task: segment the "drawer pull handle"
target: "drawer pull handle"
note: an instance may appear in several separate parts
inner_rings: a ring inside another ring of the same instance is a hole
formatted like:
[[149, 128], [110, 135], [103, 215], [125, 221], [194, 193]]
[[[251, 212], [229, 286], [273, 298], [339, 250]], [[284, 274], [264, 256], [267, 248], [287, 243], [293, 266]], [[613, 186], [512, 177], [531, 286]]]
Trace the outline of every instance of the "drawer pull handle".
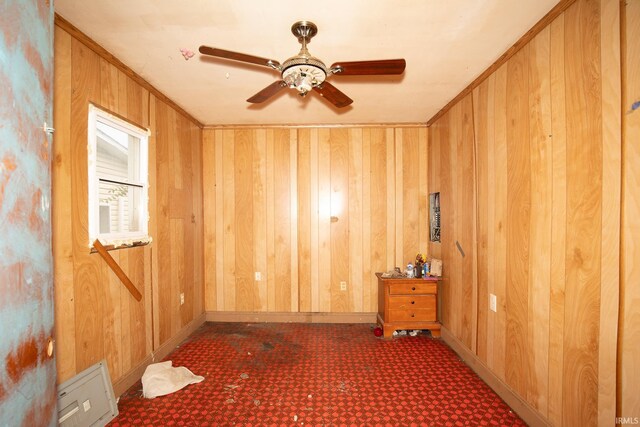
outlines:
[[413, 319], [415, 317], [415, 313], [412, 313], [411, 316]]
[[415, 301], [411, 301], [411, 304], [415, 304]]
[[417, 289], [414, 287], [412, 287], [412, 291], [415, 291]]

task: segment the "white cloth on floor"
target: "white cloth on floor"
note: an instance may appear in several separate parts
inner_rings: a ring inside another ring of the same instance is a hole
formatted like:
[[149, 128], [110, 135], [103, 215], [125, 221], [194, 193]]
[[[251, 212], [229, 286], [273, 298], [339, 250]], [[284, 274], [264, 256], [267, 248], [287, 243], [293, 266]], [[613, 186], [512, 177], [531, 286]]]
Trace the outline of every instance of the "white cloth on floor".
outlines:
[[143, 396], [150, 399], [161, 396], [173, 393], [185, 387], [190, 384], [198, 383], [204, 380], [204, 377], [194, 375], [190, 370], [185, 367], [172, 367], [172, 361], [168, 361], [148, 365], [142, 377]]

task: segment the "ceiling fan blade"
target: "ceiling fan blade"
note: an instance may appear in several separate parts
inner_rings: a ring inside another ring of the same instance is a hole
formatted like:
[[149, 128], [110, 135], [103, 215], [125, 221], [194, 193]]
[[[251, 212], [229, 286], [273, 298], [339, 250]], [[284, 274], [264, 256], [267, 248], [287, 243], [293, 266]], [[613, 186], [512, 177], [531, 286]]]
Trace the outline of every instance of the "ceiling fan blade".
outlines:
[[287, 86], [285, 82], [280, 80], [271, 84], [260, 91], [247, 100], [247, 102], [254, 103], [261, 103], [265, 101], [274, 95]]
[[206, 55], [228, 59], [232, 60], [260, 65], [276, 69], [280, 66], [279, 62], [274, 60], [236, 52], [205, 46], [199, 46], [199, 52]]
[[342, 108], [348, 106], [354, 101], [335, 87], [326, 81], [319, 86], [314, 87], [312, 88], [324, 98], [330, 102], [338, 108]]
[[391, 59], [389, 60], [354, 61], [348, 62], [340, 62], [334, 63], [331, 67], [332, 70], [337, 69], [341, 69], [341, 71], [335, 71], [335, 75], [396, 75], [401, 74], [404, 72], [406, 65], [405, 59]]

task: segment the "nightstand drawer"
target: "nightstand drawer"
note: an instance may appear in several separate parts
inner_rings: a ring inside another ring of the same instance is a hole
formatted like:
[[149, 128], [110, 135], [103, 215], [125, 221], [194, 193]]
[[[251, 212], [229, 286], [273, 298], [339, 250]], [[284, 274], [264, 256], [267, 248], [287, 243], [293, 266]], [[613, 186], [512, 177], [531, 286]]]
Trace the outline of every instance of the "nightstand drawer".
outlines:
[[433, 309], [436, 305], [436, 295], [410, 295], [408, 296], [390, 296], [389, 299], [388, 306], [390, 310], [410, 310]]
[[420, 284], [415, 283], [395, 283], [389, 284], [389, 291], [390, 295], [409, 295], [414, 294], [418, 295], [431, 294], [437, 294], [437, 283], [418, 283]]
[[434, 305], [431, 309], [418, 309], [414, 310], [408, 309], [404, 309], [400, 310], [396, 309], [389, 309], [389, 322], [407, 322], [432, 321], [436, 321], [436, 310]]

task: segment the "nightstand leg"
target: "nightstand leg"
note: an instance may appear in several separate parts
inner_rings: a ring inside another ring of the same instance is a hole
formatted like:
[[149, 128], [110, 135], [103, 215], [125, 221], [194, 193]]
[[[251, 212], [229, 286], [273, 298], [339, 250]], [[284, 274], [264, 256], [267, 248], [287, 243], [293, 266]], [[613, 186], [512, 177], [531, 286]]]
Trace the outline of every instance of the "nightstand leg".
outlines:
[[440, 338], [441, 336], [441, 332], [438, 328], [438, 330], [430, 330], [431, 334], [433, 338]]
[[387, 339], [392, 339], [393, 337], [393, 333], [395, 330], [389, 327], [385, 327], [383, 328], [384, 338]]

